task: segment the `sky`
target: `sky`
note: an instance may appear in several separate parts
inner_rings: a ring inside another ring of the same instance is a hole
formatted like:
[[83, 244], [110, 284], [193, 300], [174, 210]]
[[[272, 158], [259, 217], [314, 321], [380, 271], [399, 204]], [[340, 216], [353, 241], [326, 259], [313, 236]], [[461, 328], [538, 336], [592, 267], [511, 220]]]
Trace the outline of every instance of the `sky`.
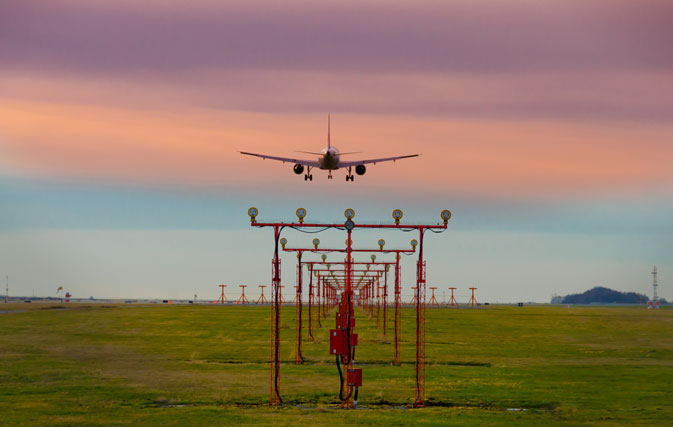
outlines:
[[[578, 293], [597, 286], [652, 295], [652, 266], [659, 269], [659, 295], [673, 300], [673, 50], [672, 3], [668, 1], [576, 0], [354, 1], [162, 1], [6, 0], [0, 2], [0, 275], [10, 277], [10, 295], [54, 296], [59, 285], [79, 298], [217, 298], [224, 282], [229, 299], [238, 297], [241, 283], [254, 298], [270, 279], [273, 231], [250, 227], [246, 210], [256, 205], [260, 220], [292, 220], [297, 207], [308, 210], [307, 220], [343, 222], [343, 209], [354, 208], [358, 222], [392, 223], [391, 210], [402, 208], [405, 222], [437, 223], [442, 208], [454, 213], [446, 233], [425, 236], [428, 286], [438, 286], [437, 298], [445, 299], [449, 285], [457, 288], [458, 302], [467, 301], [474, 285], [479, 302], [548, 302], [553, 294]], [[326, 146], [327, 114], [331, 114], [331, 142], [352, 159], [418, 153], [421, 157], [373, 166], [351, 184], [339, 170], [330, 181], [323, 171], [314, 171], [312, 183], [293, 173], [291, 165], [239, 155], [238, 150], [297, 157], [296, 150], [317, 151]], [[409, 247], [410, 233], [365, 231], [354, 234], [355, 247], [371, 247], [382, 236], [391, 248]], [[403, 297], [410, 300], [415, 258], [403, 258]], [[283, 284], [295, 285], [294, 254], [283, 254]], [[284, 235], [297, 246], [308, 246], [313, 237], [290, 229]], [[321, 233], [323, 244], [343, 244], [344, 232]]]

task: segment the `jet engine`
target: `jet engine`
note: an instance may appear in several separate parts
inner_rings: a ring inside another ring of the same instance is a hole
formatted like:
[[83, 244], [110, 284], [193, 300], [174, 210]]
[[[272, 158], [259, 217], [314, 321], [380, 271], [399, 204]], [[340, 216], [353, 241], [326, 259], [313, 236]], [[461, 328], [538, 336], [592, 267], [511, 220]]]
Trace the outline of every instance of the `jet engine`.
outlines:
[[293, 167], [294, 173], [297, 174], [302, 174], [304, 171], [304, 166], [300, 164], [295, 164]]
[[355, 169], [356, 173], [359, 175], [363, 175], [366, 173], [366, 169], [365, 165], [357, 165]]

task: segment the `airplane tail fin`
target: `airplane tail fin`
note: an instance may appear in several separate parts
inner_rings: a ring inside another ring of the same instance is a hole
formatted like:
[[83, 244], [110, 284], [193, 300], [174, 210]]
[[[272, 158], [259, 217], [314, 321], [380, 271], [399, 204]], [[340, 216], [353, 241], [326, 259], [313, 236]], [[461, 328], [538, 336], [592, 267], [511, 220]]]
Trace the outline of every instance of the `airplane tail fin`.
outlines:
[[328, 113], [328, 136], [327, 134], [328, 149], [331, 148], [330, 135], [330, 116]]

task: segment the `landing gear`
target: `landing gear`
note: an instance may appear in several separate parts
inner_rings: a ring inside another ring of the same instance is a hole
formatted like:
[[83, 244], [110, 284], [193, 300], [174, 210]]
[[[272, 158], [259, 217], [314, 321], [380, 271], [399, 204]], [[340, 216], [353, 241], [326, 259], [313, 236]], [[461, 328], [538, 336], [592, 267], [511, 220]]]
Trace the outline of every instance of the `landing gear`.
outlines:
[[311, 166], [307, 166], [307, 173], [305, 175], [305, 181], [312, 181], [312, 174], [310, 173], [312, 168]]
[[328, 173], [328, 179], [332, 179], [331, 169]]
[[348, 167], [348, 174], [346, 176], [346, 180], [348, 183], [349, 179], [352, 183], [354, 181], [354, 177], [351, 170], [352, 168], [353, 167]]

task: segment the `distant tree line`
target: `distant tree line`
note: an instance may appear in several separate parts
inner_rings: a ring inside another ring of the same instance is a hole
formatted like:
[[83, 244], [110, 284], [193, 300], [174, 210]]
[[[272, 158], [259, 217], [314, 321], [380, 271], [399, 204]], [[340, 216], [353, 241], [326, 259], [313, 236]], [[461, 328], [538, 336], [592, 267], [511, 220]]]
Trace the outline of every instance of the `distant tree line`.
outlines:
[[[613, 304], [645, 304], [651, 300], [646, 295], [633, 292], [621, 292], [607, 288], [598, 286], [579, 294], [571, 294], [564, 297], [554, 295], [551, 300], [551, 304], [590, 304], [594, 303]], [[666, 299], [659, 299], [660, 304], [667, 304]]]

